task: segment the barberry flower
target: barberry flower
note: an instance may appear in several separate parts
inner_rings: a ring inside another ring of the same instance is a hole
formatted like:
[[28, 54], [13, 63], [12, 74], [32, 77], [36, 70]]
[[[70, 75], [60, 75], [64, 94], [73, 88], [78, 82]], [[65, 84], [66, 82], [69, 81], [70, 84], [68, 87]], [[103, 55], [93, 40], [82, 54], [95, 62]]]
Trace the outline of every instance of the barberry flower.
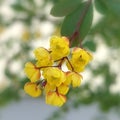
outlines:
[[37, 69], [35, 65], [30, 62], [29, 62], [25, 64], [25, 66], [24, 70], [27, 76], [30, 80], [31, 82], [35, 82], [40, 79], [41, 73], [40, 75], [40, 70], [38, 68]]
[[61, 95], [66, 95], [67, 94], [69, 90], [69, 86], [63, 83], [58, 87], [57, 88], [58, 93], [63, 94]]
[[75, 72], [69, 72], [67, 75], [67, 79], [64, 84], [68, 83], [66, 82], [71, 82], [72, 86], [75, 87], [79, 87], [81, 85], [82, 75], [79, 74]]
[[54, 85], [50, 85], [47, 81], [47, 84], [45, 86], [45, 91], [46, 95], [48, 92], [52, 92], [56, 90], [56, 86]]
[[62, 58], [68, 55], [70, 51], [69, 46], [69, 40], [65, 37], [59, 37], [55, 36], [51, 38], [50, 41], [50, 47], [51, 55], [53, 60], [57, 60]]
[[50, 92], [46, 94], [46, 103], [52, 105], [61, 107], [59, 106], [62, 106], [66, 101], [66, 97], [63, 95], [56, 92]]
[[42, 47], [40, 47], [36, 49], [35, 48], [34, 53], [35, 57], [37, 61], [36, 66], [39, 67], [48, 66], [53, 64], [53, 62], [49, 51], [46, 49]]
[[65, 81], [66, 79], [65, 73], [60, 70], [59, 68], [55, 67], [47, 67], [49, 68], [45, 68], [43, 72], [43, 75], [44, 77], [50, 85], [54, 85], [58, 87], [61, 83]]
[[57, 91], [59, 93], [63, 95], [66, 95], [69, 90], [69, 86], [63, 83], [58, 87], [54, 86], [56, 85], [50, 85], [48, 82], [45, 86], [45, 91], [46, 93], [51, 92]]
[[[92, 55], [87, 51], [83, 49], [77, 47], [75, 48], [70, 52], [69, 44], [69, 40], [65, 37], [59, 37], [55, 36], [50, 39], [50, 46], [49, 50], [46, 49], [42, 47], [40, 47], [34, 50], [34, 53], [36, 60], [35, 66], [33, 63], [29, 62], [25, 64], [25, 66], [24, 70], [27, 76], [30, 80], [31, 82], [26, 83], [24, 87], [25, 92], [31, 96], [33, 97], [37, 97], [41, 95], [43, 89], [45, 91], [46, 101], [47, 104], [61, 107], [66, 101], [66, 96], [65, 96], [68, 92], [71, 86], [74, 87], [79, 87], [81, 84], [82, 79], [82, 75], [79, 72], [83, 71], [86, 66], [92, 59]], [[62, 66], [65, 61], [67, 66], [70, 71], [65, 72], [62, 70]], [[42, 73], [42, 77], [41, 78], [41, 73]], [[69, 54], [69, 58], [68, 56]]]
[[29, 82], [27, 83], [26, 83], [24, 87], [24, 91], [28, 94], [33, 97], [37, 97], [41, 95], [41, 89], [39, 88], [40, 86], [35, 83]]
[[72, 56], [70, 60], [71, 65], [67, 62], [67, 66], [70, 71], [71, 69], [72, 71], [71, 64], [74, 69], [74, 71], [78, 72], [82, 72], [86, 66], [92, 59], [92, 55], [87, 51], [83, 49], [79, 48], [75, 47], [77, 48], [74, 48], [72, 52]]

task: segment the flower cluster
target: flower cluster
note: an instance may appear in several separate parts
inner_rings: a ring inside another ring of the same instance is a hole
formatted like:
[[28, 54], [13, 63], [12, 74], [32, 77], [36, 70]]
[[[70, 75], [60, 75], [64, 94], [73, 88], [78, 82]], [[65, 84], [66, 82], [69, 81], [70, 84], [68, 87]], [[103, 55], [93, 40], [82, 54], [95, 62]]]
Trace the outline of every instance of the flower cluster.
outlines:
[[[24, 70], [27, 76], [30, 80], [30, 82], [26, 83], [24, 87], [25, 92], [31, 96], [33, 97], [37, 97], [41, 95], [42, 91], [45, 95], [46, 103], [51, 105], [58, 106], [62, 106], [66, 101], [66, 95], [68, 92], [71, 86], [73, 87], [77, 87], [80, 86], [82, 78], [82, 75], [79, 73], [83, 71], [85, 67], [92, 59], [92, 55], [88, 52], [85, 50], [78, 47], [76, 47], [71, 50], [70, 50], [69, 46], [69, 42], [68, 38], [64, 37], [60, 37], [54, 36], [50, 39], [50, 47], [48, 50], [42, 47], [37, 48], [34, 50], [34, 54], [36, 59], [36, 63], [34, 64], [30, 62], [26, 63], [25, 66]], [[62, 66], [65, 63], [68, 69], [68, 71], [63, 71]]]

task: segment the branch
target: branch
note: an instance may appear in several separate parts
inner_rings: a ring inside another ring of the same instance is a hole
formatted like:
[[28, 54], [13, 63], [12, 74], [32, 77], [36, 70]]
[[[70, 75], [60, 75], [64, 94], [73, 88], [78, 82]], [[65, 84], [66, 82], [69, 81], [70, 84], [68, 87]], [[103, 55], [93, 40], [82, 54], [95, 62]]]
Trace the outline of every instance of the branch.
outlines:
[[[79, 30], [84, 19], [85, 15], [86, 15], [91, 4], [92, 0], [88, 0], [88, 2], [86, 4], [85, 8], [83, 10], [82, 15], [81, 15], [76, 28], [74, 32], [70, 38], [70, 47], [72, 44], [74, 39], [78, 37], [79, 35]], [[81, 46], [81, 41], [83, 40], [79, 39], [79, 42]]]

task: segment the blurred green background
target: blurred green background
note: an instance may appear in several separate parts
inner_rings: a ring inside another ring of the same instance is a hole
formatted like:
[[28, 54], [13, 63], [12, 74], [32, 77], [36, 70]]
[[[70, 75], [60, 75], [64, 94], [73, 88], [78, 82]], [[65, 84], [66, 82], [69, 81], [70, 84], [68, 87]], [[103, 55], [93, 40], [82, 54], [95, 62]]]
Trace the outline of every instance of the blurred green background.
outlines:
[[[50, 11], [53, 5], [58, 2], [64, 0], [0, 0], [0, 107], [4, 108], [3, 107], [12, 101], [25, 99], [26, 95], [23, 90], [23, 86], [28, 80], [25, 75], [23, 71], [25, 63], [30, 60], [34, 59], [32, 52], [33, 49], [40, 46], [49, 47], [48, 39], [53, 35], [60, 35], [60, 31], [63, 19], [64, 18], [57, 18], [50, 15]], [[111, 109], [115, 111], [119, 114], [120, 112], [120, 59], [120, 0], [94, 0], [94, 18], [92, 27], [82, 44], [83, 44], [83, 47], [91, 51], [94, 55], [94, 59], [83, 74], [83, 79], [81, 87], [75, 89], [70, 91], [68, 95], [68, 100], [66, 104], [62, 107], [54, 112], [49, 119], [56, 119], [62, 117], [63, 113], [67, 113], [70, 109], [77, 108], [84, 105], [90, 105], [94, 103], [98, 105], [100, 110], [105, 113], [109, 112]], [[107, 118], [103, 118], [103, 116], [99, 116], [96, 120], [107, 120]]]

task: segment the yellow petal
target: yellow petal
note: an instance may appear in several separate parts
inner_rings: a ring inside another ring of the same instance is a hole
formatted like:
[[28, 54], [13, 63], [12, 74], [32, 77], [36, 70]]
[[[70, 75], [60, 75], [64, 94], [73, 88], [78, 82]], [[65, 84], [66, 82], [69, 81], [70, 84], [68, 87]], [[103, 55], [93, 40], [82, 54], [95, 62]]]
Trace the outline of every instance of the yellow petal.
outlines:
[[[93, 58], [91, 54], [87, 51], [83, 49], [77, 47], [73, 49], [72, 52], [72, 56], [70, 60], [69, 60], [71, 64], [71, 66], [68, 61], [66, 64], [69, 70], [72, 70], [73, 67], [74, 71], [78, 72], [82, 72], [86, 66], [92, 59]], [[71, 67], [72, 64], [72, 69]]]
[[[70, 60], [71, 65], [70, 65], [68, 61], [66, 64], [68, 68], [68, 69], [72, 71], [72, 69], [73, 68], [74, 71], [77, 72], [82, 72], [84, 70], [85, 66], [85, 64], [84, 63], [79, 61], [79, 60], [70, 59], [69, 62]], [[72, 65], [72, 67], [71, 66]]]
[[45, 90], [46, 94], [51, 91], [52, 92], [56, 90], [56, 86], [54, 85], [50, 85], [48, 82], [45, 86]]
[[55, 92], [49, 92], [46, 96], [46, 104], [47, 104], [60, 107], [61, 106], [66, 102], [66, 97], [62, 95], [58, 94]]
[[50, 92], [46, 94], [46, 104], [48, 104], [53, 105], [54, 103], [54, 99], [56, 95], [56, 93], [54, 92]]
[[69, 46], [70, 42], [69, 44], [69, 39], [67, 37], [63, 36], [61, 38], [65, 41], [68, 46]]
[[50, 85], [54, 85], [58, 87], [61, 83], [65, 81], [66, 79], [65, 73], [63, 72], [58, 68], [53, 67], [49, 67], [49, 68], [44, 69], [43, 74], [44, 77]]
[[62, 58], [68, 55], [70, 51], [69, 46], [69, 41], [66, 37], [62, 37], [54, 36], [50, 39], [50, 45], [51, 55], [53, 60], [57, 60]]
[[56, 89], [58, 89], [58, 93], [59, 93], [63, 95], [68, 94], [66, 93], [70, 90], [69, 89], [68, 85], [62, 84]]
[[81, 85], [82, 76], [79, 74], [73, 72], [72, 77], [72, 85], [73, 87], [77, 87]]
[[60, 98], [62, 102], [62, 103], [61, 107], [66, 101], [66, 96], [62, 95], [59, 95]]
[[86, 65], [90, 62], [88, 61], [91, 61], [93, 57], [92, 56], [89, 52], [83, 49], [79, 48], [78, 49], [77, 47], [73, 49], [72, 54], [72, 60], [76, 62], [77, 61], [79, 61], [81, 64]]
[[34, 65], [30, 62], [29, 62], [25, 64], [25, 66], [24, 70], [27, 76], [30, 80], [31, 82], [35, 82], [40, 79], [40, 73], [39, 69], [36, 68], [35, 65]]
[[34, 51], [35, 56], [37, 61], [36, 66], [39, 67], [48, 66], [53, 64], [53, 62], [50, 54], [48, 50], [42, 47], [38, 47], [40, 48], [36, 48]]
[[40, 86], [38, 86], [34, 83], [29, 82], [27, 83], [26, 83], [24, 87], [24, 91], [28, 94], [33, 97], [37, 97], [41, 95], [41, 91], [39, 87]]
[[77, 87], [80, 86], [82, 78], [83, 77], [79, 74], [74, 72], [69, 72], [69, 74], [67, 74], [67, 80], [71, 81], [71, 83], [73, 87]]

